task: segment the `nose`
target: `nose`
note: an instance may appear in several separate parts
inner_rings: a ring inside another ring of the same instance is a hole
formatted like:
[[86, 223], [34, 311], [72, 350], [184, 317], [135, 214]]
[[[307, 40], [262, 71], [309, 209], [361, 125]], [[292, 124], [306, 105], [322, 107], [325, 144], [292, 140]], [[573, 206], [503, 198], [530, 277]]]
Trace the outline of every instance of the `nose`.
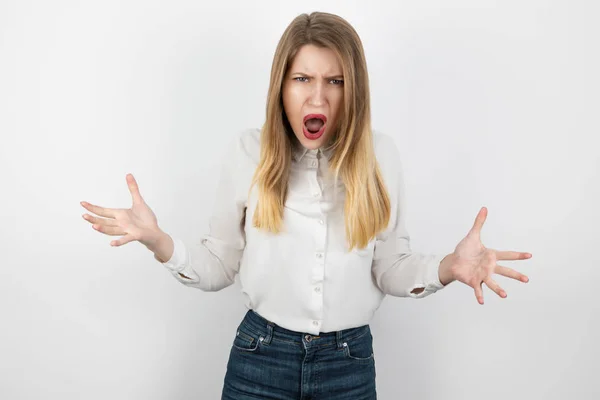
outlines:
[[325, 101], [325, 91], [323, 85], [323, 83], [319, 82], [314, 85], [311, 89], [309, 100], [309, 104], [312, 106], [318, 107], [323, 105]]

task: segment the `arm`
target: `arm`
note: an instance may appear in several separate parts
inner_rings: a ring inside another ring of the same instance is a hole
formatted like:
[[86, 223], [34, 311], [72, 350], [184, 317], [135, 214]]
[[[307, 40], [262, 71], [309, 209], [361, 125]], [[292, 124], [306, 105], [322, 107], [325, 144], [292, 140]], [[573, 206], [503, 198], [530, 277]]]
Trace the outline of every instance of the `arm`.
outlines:
[[[399, 152], [392, 138], [386, 135], [380, 135], [377, 145], [379, 165], [390, 196], [391, 210], [390, 221], [387, 229], [379, 233], [376, 237], [372, 268], [372, 274], [377, 285], [384, 293], [399, 297], [423, 298], [445, 287], [440, 280], [440, 265], [444, 259], [444, 266], [448, 261], [447, 256], [435, 254], [427, 255], [411, 251], [410, 236], [405, 226], [406, 214], [406, 205], [402, 165]], [[444, 273], [445, 283], [449, 283]]]
[[179, 282], [185, 285], [207, 291], [218, 291], [234, 283], [235, 276], [238, 272], [246, 241], [244, 229], [247, 191], [242, 172], [244, 168], [248, 168], [246, 150], [244, 143], [245, 137], [237, 135], [223, 154], [219, 179], [216, 192], [213, 212], [209, 221], [209, 232], [201, 237], [200, 241], [187, 246], [184, 241], [177, 237], [172, 237], [165, 233], [159, 235], [155, 247], [151, 250], [155, 253], [154, 258], [165, 266]]

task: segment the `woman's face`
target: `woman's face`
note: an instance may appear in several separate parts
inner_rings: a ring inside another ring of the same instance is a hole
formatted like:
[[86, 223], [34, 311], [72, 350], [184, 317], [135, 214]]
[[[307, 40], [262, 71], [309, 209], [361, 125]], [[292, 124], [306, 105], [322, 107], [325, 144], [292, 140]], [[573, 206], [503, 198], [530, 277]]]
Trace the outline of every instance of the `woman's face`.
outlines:
[[282, 86], [282, 93], [284, 110], [295, 135], [304, 147], [310, 149], [316, 149], [328, 143], [333, 136], [336, 130], [344, 93], [342, 67], [334, 52], [329, 49], [305, 44], [298, 52], [289, 67]]

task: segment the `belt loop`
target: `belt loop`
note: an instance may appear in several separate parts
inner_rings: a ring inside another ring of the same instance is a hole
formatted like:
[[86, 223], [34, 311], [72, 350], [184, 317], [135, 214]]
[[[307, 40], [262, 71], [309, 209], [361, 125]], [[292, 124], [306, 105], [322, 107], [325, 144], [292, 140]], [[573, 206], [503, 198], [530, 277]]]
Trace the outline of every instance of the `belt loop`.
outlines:
[[342, 332], [343, 331], [339, 330], [337, 331], [336, 332], [336, 341], [337, 347], [338, 349], [343, 347], [343, 339]]
[[263, 342], [265, 344], [270, 344], [271, 340], [273, 336], [273, 323], [269, 321], [267, 321], [267, 334]]

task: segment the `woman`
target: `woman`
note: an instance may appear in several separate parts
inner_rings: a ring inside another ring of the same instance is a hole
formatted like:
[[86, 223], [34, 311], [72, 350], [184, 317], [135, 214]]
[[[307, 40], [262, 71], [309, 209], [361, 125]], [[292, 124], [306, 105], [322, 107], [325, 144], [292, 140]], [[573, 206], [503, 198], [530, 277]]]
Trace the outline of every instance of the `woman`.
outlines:
[[134, 177], [126, 176], [133, 199], [132, 209], [108, 209], [83, 203], [86, 209], [107, 219], [83, 215], [100, 233], [125, 236], [110, 243], [116, 247], [136, 240], [146, 245], [180, 283], [207, 291], [217, 291], [232, 284], [238, 274], [248, 310], [234, 336], [223, 387], [222, 399], [376, 399], [375, 366], [369, 322], [385, 295], [422, 298], [457, 280], [473, 287], [479, 303], [483, 304], [482, 282], [503, 298], [507, 294], [492, 280], [492, 272], [526, 282], [527, 277], [495, 261], [531, 258], [529, 253], [485, 249], [479, 235], [488, 211], [482, 207], [471, 230], [449, 256], [413, 254], [405, 226], [404, 190], [399, 152], [391, 137], [371, 131], [369, 87], [366, 63], [359, 35], [344, 19], [332, 14], [317, 12], [296, 17], [286, 29], [277, 47], [272, 66], [264, 127], [260, 130], [247, 130], [236, 136], [224, 157], [210, 229], [197, 246], [187, 246], [180, 239], [171, 237], [159, 228], [154, 214], [142, 198]]

